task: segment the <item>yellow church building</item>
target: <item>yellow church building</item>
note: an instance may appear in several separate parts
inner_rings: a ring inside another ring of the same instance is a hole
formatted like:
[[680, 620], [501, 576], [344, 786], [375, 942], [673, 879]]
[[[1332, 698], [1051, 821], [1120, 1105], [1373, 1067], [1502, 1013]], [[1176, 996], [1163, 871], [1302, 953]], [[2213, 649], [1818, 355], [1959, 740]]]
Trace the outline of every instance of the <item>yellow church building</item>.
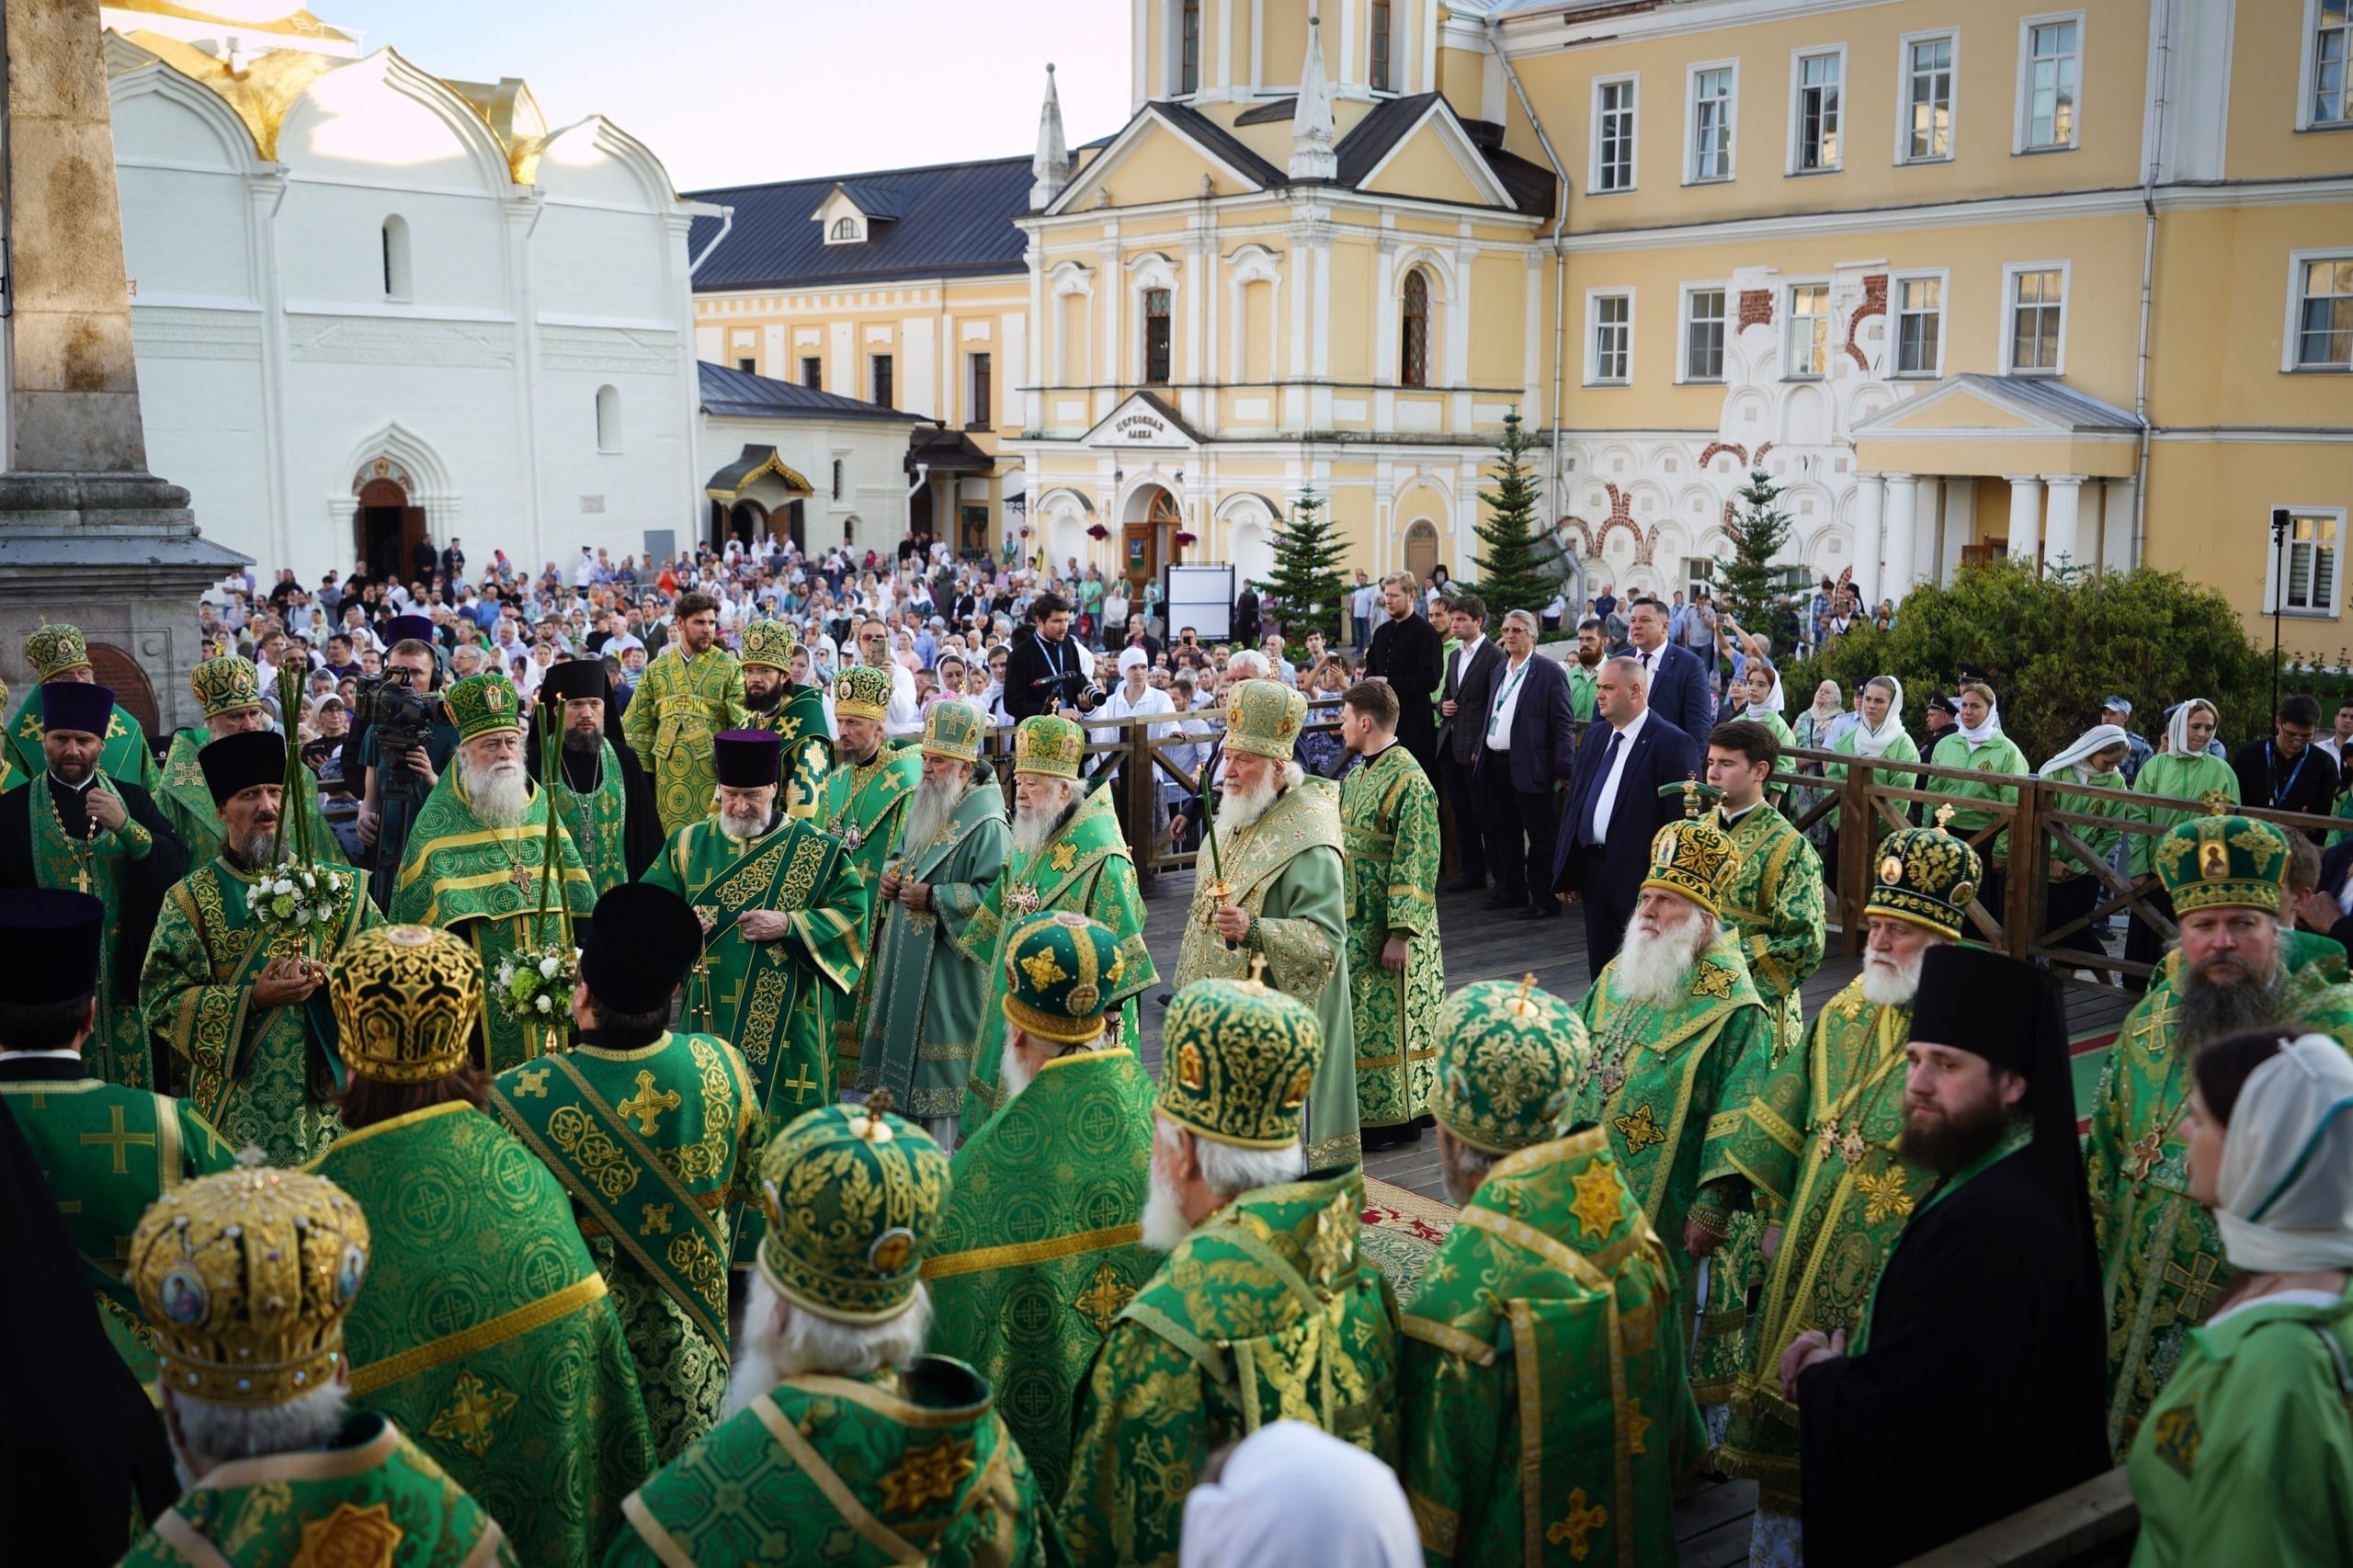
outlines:
[[2353, 21], [2343, 0], [2088, 0], [2071, 8], [1984, 0], [1133, 0], [1131, 119], [1106, 141], [1067, 150], [1051, 77], [1033, 157], [695, 195], [736, 215], [697, 222], [697, 325], [702, 355], [924, 414], [906, 464], [932, 530], [967, 549], [1019, 548], [1142, 575], [1176, 558], [1267, 569], [1274, 529], [1304, 488], [1325, 494], [1357, 566], [1475, 576], [1477, 494], [1506, 413], [1517, 407], [1538, 436], [1551, 517], [1580, 563], [1582, 591], [1686, 588], [1708, 574], [1733, 492], [1758, 467], [1785, 485], [1792, 562], [1883, 598], [1997, 553], [2103, 571], [2145, 562], [2219, 585], [2252, 620], [2281, 598], [2291, 645], [2333, 649], [2345, 599], [2341, 561], [2353, 473]]

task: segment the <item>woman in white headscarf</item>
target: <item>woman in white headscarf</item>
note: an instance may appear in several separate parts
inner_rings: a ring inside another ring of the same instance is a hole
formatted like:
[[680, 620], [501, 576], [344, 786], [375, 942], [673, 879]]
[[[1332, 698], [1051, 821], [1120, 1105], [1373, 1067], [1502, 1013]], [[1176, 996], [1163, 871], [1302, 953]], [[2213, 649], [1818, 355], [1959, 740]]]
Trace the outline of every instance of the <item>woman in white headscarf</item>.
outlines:
[[[2175, 914], [2154, 873], [2152, 857], [2159, 837], [2176, 824], [2207, 813], [2202, 800], [2219, 790], [2234, 807], [2241, 799], [2237, 779], [2228, 762], [2206, 750], [2218, 727], [2218, 711], [2212, 701], [2192, 697], [2177, 705], [2169, 713], [2165, 747], [2143, 765], [2132, 786], [2143, 798], [2128, 815], [2154, 831], [2131, 836], [2127, 865], [2142, 892], [2143, 907], [2170, 920]], [[2153, 964], [2163, 960], [2166, 942], [2154, 926], [2136, 915], [2129, 926], [2125, 957], [2131, 961]], [[2146, 982], [2128, 977], [2128, 988], [2142, 989]]]
[[[2093, 954], [2103, 960], [2110, 956], [2091, 925], [2083, 925], [2053, 939], [2051, 932], [2086, 919], [2102, 901], [2107, 888], [2088, 864], [2052, 833], [2043, 937], [2060, 947]], [[2041, 778], [2120, 791], [2128, 788], [2120, 767], [2130, 748], [2130, 734], [2118, 724], [2096, 724], [2037, 771]], [[2131, 801], [2062, 791], [2052, 797], [2052, 804], [2061, 811], [2108, 819], [2124, 818], [2136, 809]], [[2095, 854], [2097, 863], [2106, 865], [2120, 835], [2116, 828], [2074, 824], [2068, 830]], [[2111, 972], [2101, 967], [2093, 972], [2105, 983]]]
[[2215, 1563], [2310, 1565], [2353, 1563], [2353, 1060], [2333, 1037], [2313, 1034], [2290, 1041], [2271, 1030], [2230, 1036], [2203, 1047], [2194, 1061], [2190, 1108], [2185, 1126], [2189, 1195], [2214, 1210], [2227, 1262], [2238, 1275], [2207, 1324], [2190, 1334], [2177, 1369], [2140, 1427], [2126, 1464], [2141, 1522], [2133, 1568]]
[[[1904, 691], [1900, 679], [1891, 674], [1872, 677], [1857, 689], [1856, 721], [1837, 733], [1829, 748], [1840, 755], [1891, 763], [1916, 763], [1920, 757], [1918, 747], [1903, 726]], [[1830, 830], [1823, 849], [1825, 886], [1836, 888], [1839, 813], [1836, 807], [1824, 817]], [[1883, 769], [1871, 769], [1870, 781], [1907, 789], [1917, 782], [1915, 777]], [[1836, 784], [1844, 782], [1849, 770], [1847, 765], [1824, 765], [1824, 777]]]
[[1183, 1568], [1417, 1568], [1425, 1561], [1411, 1509], [1394, 1471], [1372, 1455], [1302, 1421], [1281, 1420], [1260, 1428], [1232, 1449], [1186, 1498], [1179, 1562]]

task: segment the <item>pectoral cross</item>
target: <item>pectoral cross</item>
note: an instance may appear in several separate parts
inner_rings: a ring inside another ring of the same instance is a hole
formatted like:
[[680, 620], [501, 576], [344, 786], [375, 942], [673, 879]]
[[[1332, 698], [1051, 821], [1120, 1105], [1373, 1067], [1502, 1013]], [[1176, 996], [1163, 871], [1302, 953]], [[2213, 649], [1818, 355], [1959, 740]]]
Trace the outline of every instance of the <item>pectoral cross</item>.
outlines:
[[2132, 1153], [2127, 1167], [2128, 1175], [2135, 1181], [2145, 1180], [2160, 1160], [2163, 1148], [2170, 1131], [2169, 1126], [2162, 1125], [2152, 1129], [2132, 1145]]
[[2163, 1272], [2163, 1280], [2181, 1290], [2182, 1301], [2179, 1316], [2193, 1322], [2203, 1322], [2214, 1299], [2222, 1288], [2222, 1283], [2214, 1278], [2220, 1261], [2211, 1255], [2200, 1253], [2195, 1256], [2191, 1268], [2185, 1269], [2177, 1263], [2168, 1263]]
[[79, 860], [77, 864], [74, 879], [75, 890], [85, 895], [90, 894], [94, 889], [87, 860]]
[[123, 1108], [120, 1105], [108, 1106], [112, 1128], [107, 1132], [80, 1134], [80, 1145], [109, 1145], [112, 1154], [112, 1174], [128, 1175], [126, 1157], [128, 1146], [138, 1145], [153, 1148], [157, 1141], [153, 1133], [132, 1133], [126, 1131]]
[[782, 1080], [778, 1086], [793, 1090], [796, 1105], [804, 1103], [808, 1092], [820, 1086], [810, 1075], [805, 1063], [796, 1064], [796, 1077]]

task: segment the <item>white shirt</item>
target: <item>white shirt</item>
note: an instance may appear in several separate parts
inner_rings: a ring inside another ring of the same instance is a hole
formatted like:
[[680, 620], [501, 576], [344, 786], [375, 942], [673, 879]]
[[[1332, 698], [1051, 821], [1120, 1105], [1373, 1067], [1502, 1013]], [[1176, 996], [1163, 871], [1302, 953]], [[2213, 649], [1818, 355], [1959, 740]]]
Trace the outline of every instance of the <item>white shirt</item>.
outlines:
[[1484, 646], [1485, 637], [1482, 634], [1460, 645], [1458, 651], [1458, 662], [1455, 668], [1458, 687], [1463, 674], [1468, 671], [1478, 653]]
[[1647, 652], [1636, 645], [1633, 655], [1642, 665], [1644, 673], [1646, 688], [1654, 683], [1659, 666], [1664, 661], [1669, 644], [1663, 642], [1657, 649]]
[[[1124, 680], [1111, 690], [1105, 701], [1097, 708], [1093, 716], [1108, 720], [1174, 713], [1174, 704], [1168, 693], [1146, 684], [1140, 698], [1130, 699]], [[1123, 743], [1131, 733], [1118, 728], [1100, 728], [1090, 731], [1092, 740], [1097, 744]], [[1150, 741], [1165, 740], [1178, 732], [1176, 724], [1148, 725]], [[1107, 772], [1118, 765], [1118, 754], [1099, 754], [1096, 760], [1099, 768]]]
[[1602, 783], [1595, 803], [1594, 821], [1595, 842], [1607, 843], [1609, 825], [1624, 769], [1636, 740], [1650, 710], [1646, 708], [1632, 720], [1615, 732], [1620, 738], [1610, 769]]
[[1489, 721], [1485, 743], [1489, 750], [1504, 752], [1509, 751], [1511, 729], [1518, 698], [1527, 675], [1528, 665], [1537, 655], [1532, 650], [1527, 658], [1515, 664], [1507, 659], [1504, 671], [1496, 676], [1495, 704]]

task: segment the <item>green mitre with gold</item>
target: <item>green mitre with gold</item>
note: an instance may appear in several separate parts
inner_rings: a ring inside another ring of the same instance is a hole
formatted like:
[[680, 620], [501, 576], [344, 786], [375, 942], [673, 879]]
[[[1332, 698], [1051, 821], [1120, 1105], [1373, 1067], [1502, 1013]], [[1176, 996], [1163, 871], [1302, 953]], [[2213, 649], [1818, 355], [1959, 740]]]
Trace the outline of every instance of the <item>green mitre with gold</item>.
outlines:
[[1007, 945], [1006, 991], [1002, 1006], [1005, 1016], [1026, 1034], [1062, 1044], [1082, 1044], [1098, 1038], [1104, 1030], [1109, 997], [1117, 995], [1126, 968], [1118, 936], [1101, 924], [1075, 912], [1059, 911], [1038, 915], [1016, 927]]
[[1086, 731], [1075, 722], [1059, 715], [1037, 714], [1020, 721], [1016, 729], [1014, 740], [1014, 772], [1077, 779], [1086, 744]]
[[804, 1113], [770, 1142], [763, 1156], [761, 1191], [769, 1223], [757, 1253], [757, 1267], [779, 1294], [791, 1304], [833, 1322], [867, 1326], [896, 1318], [913, 1304], [923, 1257], [949, 1192], [949, 1159], [923, 1130], [889, 1113], [886, 1090], [867, 1106], [830, 1105]]
[[205, 720], [262, 706], [263, 691], [257, 666], [253, 661], [236, 654], [225, 654], [200, 662], [190, 674], [190, 688]]
[[799, 644], [790, 622], [778, 619], [756, 619], [746, 624], [742, 631], [739, 662], [743, 666], [762, 665], [789, 672], [790, 656]]
[[445, 695], [445, 706], [461, 743], [485, 733], [521, 728], [521, 702], [516, 689], [507, 676], [493, 671], [463, 678], [451, 686]]
[[987, 726], [985, 718], [975, 705], [958, 699], [944, 699], [932, 704], [926, 711], [922, 737], [918, 747], [922, 755], [968, 762], [978, 760]]
[[1157, 1112], [1206, 1139], [1240, 1147], [1273, 1150], [1299, 1142], [1307, 1098], [1324, 1040], [1316, 1015], [1307, 1005], [1256, 980], [1208, 979], [1187, 985], [1170, 1002], [1164, 1026], [1164, 1066], [1156, 1105]]
[[1228, 752], [1239, 752], [1289, 761], [1304, 725], [1307, 709], [1306, 698], [1298, 690], [1275, 680], [1251, 679], [1239, 683], [1229, 697], [1226, 710], [1227, 728], [1223, 743]]
[[1881, 840], [1867, 914], [1905, 921], [1958, 941], [1964, 932], [1968, 906], [1984, 880], [1981, 857], [1965, 841], [1945, 830], [1944, 824], [1953, 813], [1949, 804], [1938, 809], [1936, 826], [1903, 829]]
[[1502, 1155], [1552, 1139], [1555, 1123], [1567, 1109], [1590, 1058], [1590, 1036], [1584, 1020], [1571, 1005], [1536, 986], [1531, 973], [1519, 982], [1476, 982], [1451, 994], [1441, 1011], [1437, 1082], [1429, 1107], [1434, 1119], [1456, 1140], [1488, 1154]]
[[889, 667], [878, 665], [853, 665], [840, 672], [835, 683], [835, 706], [837, 716], [881, 722], [886, 718], [895, 685]]
[[74, 670], [91, 665], [84, 634], [78, 628], [61, 622], [41, 625], [28, 636], [23, 646], [24, 656], [34, 671], [37, 684], [50, 682]]
[[1711, 799], [1722, 793], [1694, 780], [1661, 788], [1660, 795], [1681, 794], [1688, 818], [1660, 830], [1652, 842], [1649, 869], [1641, 887], [1659, 889], [1687, 898], [1712, 915], [1719, 914], [1719, 902], [1737, 874], [1740, 858], [1730, 835], [1712, 819], [1700, 815]]
[[2277, 915], [2282, 908], [2290, 858], [2286, 831], [2269, 823], [2225, 812], [2228, 798], [2216, 791], [2205, 800], [2210, 814], [2177, 824], [2160, 839], [2153, 854], [2154, 867], [2177, 915], [2211, 908], [2250, 908]]

